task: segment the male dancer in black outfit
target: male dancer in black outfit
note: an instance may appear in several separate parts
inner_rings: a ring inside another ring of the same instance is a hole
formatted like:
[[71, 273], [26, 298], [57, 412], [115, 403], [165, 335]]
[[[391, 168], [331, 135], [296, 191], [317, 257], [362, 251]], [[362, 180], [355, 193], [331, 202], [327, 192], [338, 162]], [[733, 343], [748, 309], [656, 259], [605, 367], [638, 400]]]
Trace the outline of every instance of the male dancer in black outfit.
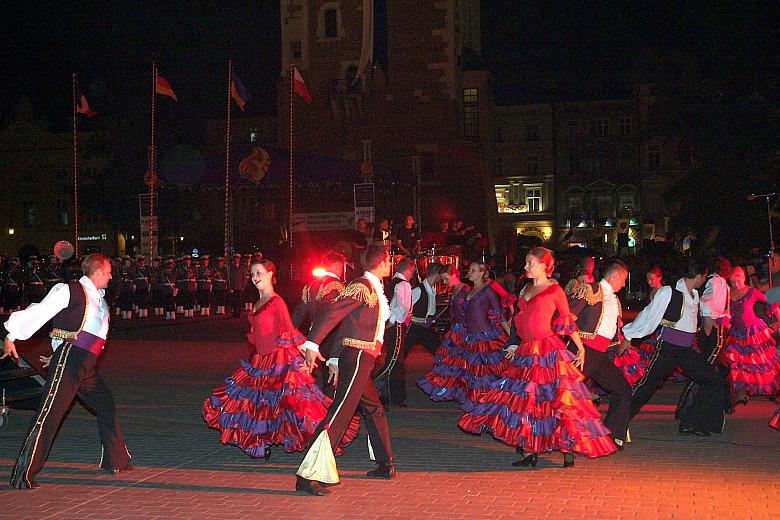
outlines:
[[77, 281], [55, 285], [41, 303], [13, 313], [4, 325], [8, 332], [3, 345], [4, 352], [0, 359], [10, 356], [18, 358], [14, 341], [27, 339], [43, 325], [53, 318], [52, 345], [54, 353], [51, 359], [42, 402], [23, 444], [11, 477], [11, 485], [19, 489], [34, 489], [40, 486], [34, 479], [46, 460], [62, 420], [76, 395], [96, 412], [102, 449], [100, 468], [114, 474], [132, 469], [129, 465], [131, 457], [126, 447], [118, 421], [112, 393], [94, 369], [109, 329], [109, 309], [103, 297], [104, 290], [112, 276], [110, 260], [100, 253], [87, 255], [82, 265], [84, 276]]

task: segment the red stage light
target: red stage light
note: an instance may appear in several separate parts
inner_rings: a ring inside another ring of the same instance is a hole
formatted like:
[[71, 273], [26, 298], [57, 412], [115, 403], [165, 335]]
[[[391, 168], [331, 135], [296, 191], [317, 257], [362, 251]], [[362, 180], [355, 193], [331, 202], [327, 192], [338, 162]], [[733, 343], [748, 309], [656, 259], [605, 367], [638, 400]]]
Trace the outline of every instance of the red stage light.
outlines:
[[327, 271], [326, 270], [325, 268], [318, 266], [319, 267], [315, 267], [312, 271], [312, 275], [317, 278], [319, 278], [325, 275]]

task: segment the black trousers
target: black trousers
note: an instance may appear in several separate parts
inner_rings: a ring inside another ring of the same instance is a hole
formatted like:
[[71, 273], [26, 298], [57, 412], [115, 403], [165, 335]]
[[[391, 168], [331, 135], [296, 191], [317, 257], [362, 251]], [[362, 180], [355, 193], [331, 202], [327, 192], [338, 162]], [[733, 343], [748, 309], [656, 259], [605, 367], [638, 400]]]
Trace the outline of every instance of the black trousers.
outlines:
[[240, 317], [243, 307], [242, 296], [243, 291], [239, 289], [230, 289], [228, 296], [228, 304], [232, 312], [234, 317]]
[[[724, 410], [732, 408], [735, 402], [735, 398], [732, 386], [730, 380], [730, 371], [729, 366], [720, 360], [720, 356], [724, 343], [725, 330], [723, 326], [716, 323], [708, 337], [702, 329], [697, 335], [698, 343], [709, 364], [714, 367], [720, 379], [720, 387], [722, 395]], [[679, 400], [675, 416], [680, 417], [686, 407], [692, 403], [700, 390], [699, 385], [691, 381], [686, 386]]]
[[684, 347], [671, 344], [659, 339], [644, 376], [635, 383], [632, 389], [631, 412], [632, 417], [637, 414], [676, 367], [680, 367], [691, 380], [700, 385], [700, 390], [693, 400], [680, 415], [681, 423], [693, 426], [700, 430], [721, 433], [724, 421], [722, 395], [719, 376], [703, 355], [696, 352], [690, 347]]
[[388, 425], [383, 406], [371, 379], [371, 375], [375, 361], [374, 357], [362, 350], [348, 347], [344, 347], [339, 356], [339, 374], [334, 399], [326, 416], [317, 427], [312, 436], [312, 444], [326, 426], [332, 450], [335, 452], [356, 410], [359, 410], [368, 431], [369, 443], [373, 450], [376, 463], [393, 463], [393, 456]]
[[609, 394], [609, 406], [604, 423], [612, 432], [613, 438], [625, 441], [631, 414], [631, 387], [620, 370], [615, 365], [612, 357], [606, 352], [601, 352], [585, 345], [585, 364], [583, 372], [585, 376], [589, 377]]
[[372, 378], [381, 400], [385, 403], [402, 402], [406, 399], [406, 373], [404, 365], [406, 354], [406, 347], [405, 340], [409, 326], [397, 323], [392, 326], [388, 323], [385, 330], [382, 355], [377, 358]]
[[434, 354], [439, 347], [441, 342], [441, 339], [439, 335], [433, 328], [420, 325], [415, 323], [411, 323], [406, 338], [406, 355], [414, 345], [419, 344], [423, 345], [428, 351]]
[[124, 441], [117, 416], [114, 400], [111, 392], [104, 382], [94, 371], [98, 356], [65, 342], [55, 352], [51, 361], [41, 404], [26, 437], [11, 476], [11, 485], [18, 488], [30, 487], [31, 482], [42, 467], [47, 458], [61, 423], [75, 396], [78, 395], [97, 415], [99, 437], [102, 445], [102, 452], [100, 466], [105, 469], [121, 469], [127, 466], [131, 458]]

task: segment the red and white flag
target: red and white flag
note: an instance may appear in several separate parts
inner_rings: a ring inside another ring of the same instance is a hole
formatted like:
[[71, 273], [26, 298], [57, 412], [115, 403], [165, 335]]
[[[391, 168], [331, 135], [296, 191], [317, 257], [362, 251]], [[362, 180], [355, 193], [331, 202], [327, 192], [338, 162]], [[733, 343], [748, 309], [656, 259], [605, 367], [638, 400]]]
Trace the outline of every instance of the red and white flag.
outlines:
[[77, 101], [76, 111], [78, 113], [86, 115], [89, 119], [97, 115], [90, 107], [85, 97], [82, 93]]
[[295, 93], [302, 97], [306, 104], [310, 104], [312, 101], [312, 97], [302, 77], [295, 66], [293, 66], [293, 89]]

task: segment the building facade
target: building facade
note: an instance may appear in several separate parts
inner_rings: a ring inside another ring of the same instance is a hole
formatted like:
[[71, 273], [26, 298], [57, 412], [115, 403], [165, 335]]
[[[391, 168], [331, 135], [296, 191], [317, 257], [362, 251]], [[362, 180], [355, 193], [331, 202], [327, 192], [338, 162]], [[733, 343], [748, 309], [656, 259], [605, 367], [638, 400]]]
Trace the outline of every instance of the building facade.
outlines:
[[489, 228], [495, 221], [495, 205], [489, 169], [490, 117], [492, 99], [487, 74], [480, 65], [479, 1], [467, 0], [393, 0], [381, 1], [347, 0], [283, 0], [281, 4], [282, 67], [277, 94], [279, 147], [289, 146], [290, 100], [290, 65], [295, 63], [314, 100], [307, 106], [294, 97], [294, 148], [345, 160], [361, 161], [364, 178], [377, 184], [377, 212], [400, 223], [405, 214], [415, 214], [425, 228], [437, 228], [439, 221], [457, 218]]

